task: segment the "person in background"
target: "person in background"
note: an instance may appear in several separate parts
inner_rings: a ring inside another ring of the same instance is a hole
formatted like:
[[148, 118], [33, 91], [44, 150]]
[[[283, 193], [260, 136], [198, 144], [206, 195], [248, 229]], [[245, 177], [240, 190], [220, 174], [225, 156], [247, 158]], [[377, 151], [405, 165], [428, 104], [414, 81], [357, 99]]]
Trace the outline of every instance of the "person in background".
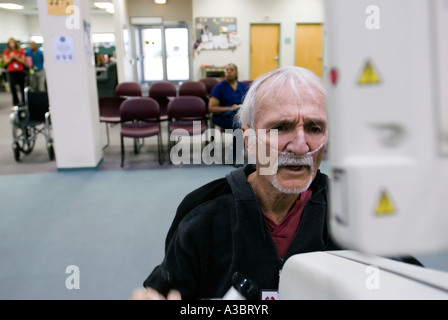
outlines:
[[[21, 104], [25, 104], [25, 96], [24, 92], [25, 86], [25, 71], [26, 61], [25, 52], [20, 46], [17, 40], [11, 37], [8, 41], [8, 45], [3, 54], [3, 60], [6, 66], [9, 84], [12, 95], [12, 101], [14, 106]], [[20, 92], [21, 101], [19, 99], [19, 92]], [[20, 91], [17, 90], [17, 85], [20, 89]]]
[[30, 70], [29, 74], [30, 86], [33, 91], [46, 91], [46, 77], [44, 67], [44, 57], [43, 53], [40, 49], [35, 41], [30, 41], [30, 48], [26, 52], [26, 56], [30, 58], [32, 64], [30, 64]]
[[247, 94], [248, 87], [245, 83], [238, 81], [238, 69], [236, 65], [232, 63], [230, 63], [225, 66], [225, 79], [216, 85], [215, 85], [210, 94], [209, 105], [208, 104], [209, 112], [213, 114], [212, 119], [214, 124], [224, 129], [234, 129], [239, 127], [238, 123], [234, 120], [239, 106], [243, 103], [244, 96]]
[[[248, 90], [248, 86], [243, 82], [238, 81], [238, 69], [236, 65], [232, 63], [230, 63], [225, 66], [225, 79], [214, 86], [210, 94], [208, 109], [211, 114], [212, 112], [212, 120], [213, 124], [222, 128], [223, 129], [231, 129], [235, 130], [240, 128], [238, 121], [235, 121], [235, 117], [240, 106], [243, 102], [245, 96]], [[245, 150], [237, 150], [236, 139], [234, 134], [232, 143], [230, 146], [233, 159], [233, 166], [239, 166], [243, 164], [237, 162], [237, 155]]]

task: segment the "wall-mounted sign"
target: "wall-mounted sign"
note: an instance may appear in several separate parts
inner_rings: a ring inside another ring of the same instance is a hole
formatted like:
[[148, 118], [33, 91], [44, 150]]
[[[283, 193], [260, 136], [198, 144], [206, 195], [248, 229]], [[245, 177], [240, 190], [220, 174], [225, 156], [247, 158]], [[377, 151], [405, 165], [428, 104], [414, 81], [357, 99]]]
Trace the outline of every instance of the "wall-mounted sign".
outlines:
[[74, 56], [74, 41], [72, 36], [53, 36], [53, 40], [54, 58], [55, 62], [68, 63], [72, 63], [75, 61]]

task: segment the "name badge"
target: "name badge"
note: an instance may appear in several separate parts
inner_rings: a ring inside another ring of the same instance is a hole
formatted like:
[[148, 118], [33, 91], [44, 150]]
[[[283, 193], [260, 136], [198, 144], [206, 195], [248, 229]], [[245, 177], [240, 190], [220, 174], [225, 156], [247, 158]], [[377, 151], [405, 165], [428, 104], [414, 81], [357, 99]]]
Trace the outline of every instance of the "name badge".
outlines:
[[271, 290], [261, 290], [261, 300], [277, 300], [279, 299], [278, 292], [279, 291]]

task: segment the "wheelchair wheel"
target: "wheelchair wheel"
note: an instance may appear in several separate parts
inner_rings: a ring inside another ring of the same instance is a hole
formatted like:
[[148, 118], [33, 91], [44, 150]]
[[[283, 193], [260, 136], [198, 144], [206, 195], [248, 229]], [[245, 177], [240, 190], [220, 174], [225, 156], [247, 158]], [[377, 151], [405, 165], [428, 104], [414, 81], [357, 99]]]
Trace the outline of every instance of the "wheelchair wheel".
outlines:
[[35, 143], [35, 139], [34, 128], [30, 127], [18, 127], [15, 134], [16, 138], [16, 144], [21, 152], [28, 154], [33, 150]]
[[20, 149], [17, 143], [13, 143], [12, 146], [14, 158], [16, 162], [20, 162]]
[[55, 155], [53, 145], [51, 144], [47, 144], [47, 151], [50, 159], [52, 162], [55, 158]]

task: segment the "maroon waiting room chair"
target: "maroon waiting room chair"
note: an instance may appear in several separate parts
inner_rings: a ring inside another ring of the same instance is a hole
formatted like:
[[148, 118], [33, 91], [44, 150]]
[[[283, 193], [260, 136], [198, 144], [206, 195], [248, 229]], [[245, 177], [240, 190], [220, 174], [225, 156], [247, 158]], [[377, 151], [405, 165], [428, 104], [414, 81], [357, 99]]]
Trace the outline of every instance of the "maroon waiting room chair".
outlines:
[[134, 139], [134, 153], [139, 153], [145, 138], [157, 136], [158, 155], [159, 165], [163, 164], [163, 146], [161, 137], [160, 114], [160, 109], [157, 101], [149, 97], [136, 97], [131, 99], [127, 99], [122, 103], [120, 107], [121, 129], [120, 133], [121, 141], [121, 168], [124, 164], [125, 153], [124, 138], [130, 138]]
[[182, 83], [179, 87], [179, 96], [195, 96], [199, 97], [205, 102], [206, 108], [206, 112], [207, 122], [209, 127], [212, 127], [211, 119], [211, 115], [209, 112], [208, 107], [209, 99], [209, 95], [205, 84], [199, 81], [187, 81]]
[[179, 96], [195, 96], [199, 97], [204, 100], [204, 101], [207, 107], [208, 103], [208, 95], [206, 87], [202, 82], [196, 81], [187, 81], [182, 83], [179, 87]]
[[105, 123], [106, 127], [107, 141], [106, 145], [102, 148], [109, 146], [110, 142], [109, 126], [112, 126], [121, 123], [120, 112], [120, 104], [126, 99], [122, 97], [103, 97], [99, 99], [99, 118], [101, 123]]
[[219, 83], [219, 80], [217, 78], [211, 77], [207, 77], [197, 80], [200, 82], [204, 84], [206, 88], [207, 93], [209, 96], [214, 86]]
[[168, 120], [167, 112], [167, 108], [169, 101], [177, 96], [177, 90], [176, 86], [172, 83], [168, 81], [159, 81], [151, 84], [148, 91], [149, 97], [153, 98], [159, 103], [161, 116], [161, 120]]
[[[187, 135], [191, 137], [196, 133], [203, 134], [208, 129], [207, 122], [207, 109], [204, 100], [196, 96], [178, 96], [169, 102], [167, 111], [168, 119], [168, 153], [170, 154], [173, 144], [171, 137], [174, 135], [183, 136]], [[197, 125], [199, 125], [199, 131], [197, 130]], [[178, 129], [184, 129], [182, 130], [176, 130]]]
[[142, 95], [142, 90], [141, 86], [138, 82], [134, 82], [131, 81], [127, 82], [122, 82], [117, 85], [115, 89], [116, 96], [123, 97], [141, 97]]

